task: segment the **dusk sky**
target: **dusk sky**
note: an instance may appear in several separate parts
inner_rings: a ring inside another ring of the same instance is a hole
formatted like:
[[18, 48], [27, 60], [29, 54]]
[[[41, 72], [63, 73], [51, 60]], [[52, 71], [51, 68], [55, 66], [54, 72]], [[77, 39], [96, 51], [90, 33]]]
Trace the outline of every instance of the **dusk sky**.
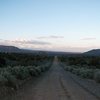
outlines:
[[83, 52], [87, 51], [91, 49], [95, 49], [100, 48], [100, 0], [0, 0], [0, 45], [9, 45], [16, 46], [20, 48], [24, 48], [28, 49], [57, 51], [76, 52]]

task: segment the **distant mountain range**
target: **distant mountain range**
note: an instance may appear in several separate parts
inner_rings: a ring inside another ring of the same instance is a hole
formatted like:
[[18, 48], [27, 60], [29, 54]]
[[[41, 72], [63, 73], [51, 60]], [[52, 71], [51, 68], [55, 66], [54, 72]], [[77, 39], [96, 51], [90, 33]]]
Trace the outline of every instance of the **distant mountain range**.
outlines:
[[100, 56], [100, 49], [95, 49], [91, 50], [87, 52], [86, 52], [82, 54], [88, 55], [92, 56], [90, 55], [95, 56]]
[[0, 45], [0, 52], [4, 52], [8, 53], [6, 52], [11, 53], [36, 53], [34, 54], [39, 53], [41, 53], [45, 52], [46, 54], [53, 55], [63, 55], [70, 54], [68, 55], [74, 54], [78, 54], [88, 55], [92, 56], [90, 55], [96, 56], [100, 56], [100, 49], [94, 49], [87, 52], [82, 53], [68, 52], [58, 52], [48, 51], [34, 50], [21, 49], [17, 47], [13, 46], [8, 46]]
[[37, 54], [41, 53], [45, 53], [49, 55], [61, 55], [72, 54], [76, 54], [78, 53], [70, 52], [63, 52], [49, 51], [45, 51], [37, 50], [33, 50], [21, 49], [17, 47], [13, 46], [8, 46], [0, 45], [0, 52], [9, 53], [33, 53], [35, 54], [39, 53]]

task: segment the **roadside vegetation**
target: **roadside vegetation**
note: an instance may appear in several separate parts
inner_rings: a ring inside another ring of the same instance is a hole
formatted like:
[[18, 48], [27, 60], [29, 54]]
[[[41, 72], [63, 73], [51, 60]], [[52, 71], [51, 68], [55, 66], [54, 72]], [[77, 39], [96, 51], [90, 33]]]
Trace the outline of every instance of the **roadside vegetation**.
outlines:
[[0, 90], [2, 87], [6, 87], [7, 90], [7, 87], [14, 89], [14, 90], [19, 88], [21, 85], [22, 84], [27, 80], [33, 77], [37, 77], [41, 75], [41, 74], [49, 69], [52, 63], [53, 58], [52, 56], [48, 56], [48, 55], [44, 53], [42, 54], [26, 54], [10, 53], [0, 53]]
[[72, 72], [72, 73], [77, 75], [83, 78], [93, 79], [94, 80], [99, 83], [100, 83], [100, 57], [92, 56], [85, 56], [79, 55], [76, 55], [72, 56], [63, 56], [59, 57], [59, 59], [61, 62], [61, 63], [66, 71], [68, 71]]

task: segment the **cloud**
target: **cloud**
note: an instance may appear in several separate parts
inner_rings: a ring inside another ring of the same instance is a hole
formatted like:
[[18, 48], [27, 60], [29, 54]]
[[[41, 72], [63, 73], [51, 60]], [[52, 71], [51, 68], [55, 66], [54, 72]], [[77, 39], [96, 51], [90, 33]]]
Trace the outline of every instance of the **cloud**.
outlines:
[[80, 39], [82, 40], [95, 40], [97, 39], [92, 37], [89, 37], [85, 38]]
[[33, 40], [24, 40], [20, 39], [14, 40], [4, 40], [0, 39], [0, 44], [4, 45], [8, 45], [21, 46], [25, 47], [30, 46], [38, 46], [36, 47], [47, 45], [51, 45], [51, 43], [43, 41]]
[[39, 39], [56, 39], [65, 38], [62, 36], [58, 36], [53, 35], [49, 36], [44, 36], [36, 37]]
[[30, 44], [41, 45], [51, 45], [49, 44], [51, 43], [42, 41], [32, 40], [13, 40], [15, 41], [10, 41], [14, 43], [26, 44]]
[[62, 36], [52, 36], [54, 35], [50, 36], [50, 38], [65, 38]]

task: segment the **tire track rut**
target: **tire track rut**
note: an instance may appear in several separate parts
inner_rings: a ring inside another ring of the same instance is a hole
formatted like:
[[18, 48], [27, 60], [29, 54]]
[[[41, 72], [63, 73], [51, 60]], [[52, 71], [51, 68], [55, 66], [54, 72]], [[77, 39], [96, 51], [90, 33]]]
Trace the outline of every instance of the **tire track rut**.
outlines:
[[72, 100], [71, 96], [67, 89], [64, 85], [63, 81], [62, 81], [61, 77], [59, 77], [59, 81], [61, 86], [65, 93], [65, 94], [69, 100]]

